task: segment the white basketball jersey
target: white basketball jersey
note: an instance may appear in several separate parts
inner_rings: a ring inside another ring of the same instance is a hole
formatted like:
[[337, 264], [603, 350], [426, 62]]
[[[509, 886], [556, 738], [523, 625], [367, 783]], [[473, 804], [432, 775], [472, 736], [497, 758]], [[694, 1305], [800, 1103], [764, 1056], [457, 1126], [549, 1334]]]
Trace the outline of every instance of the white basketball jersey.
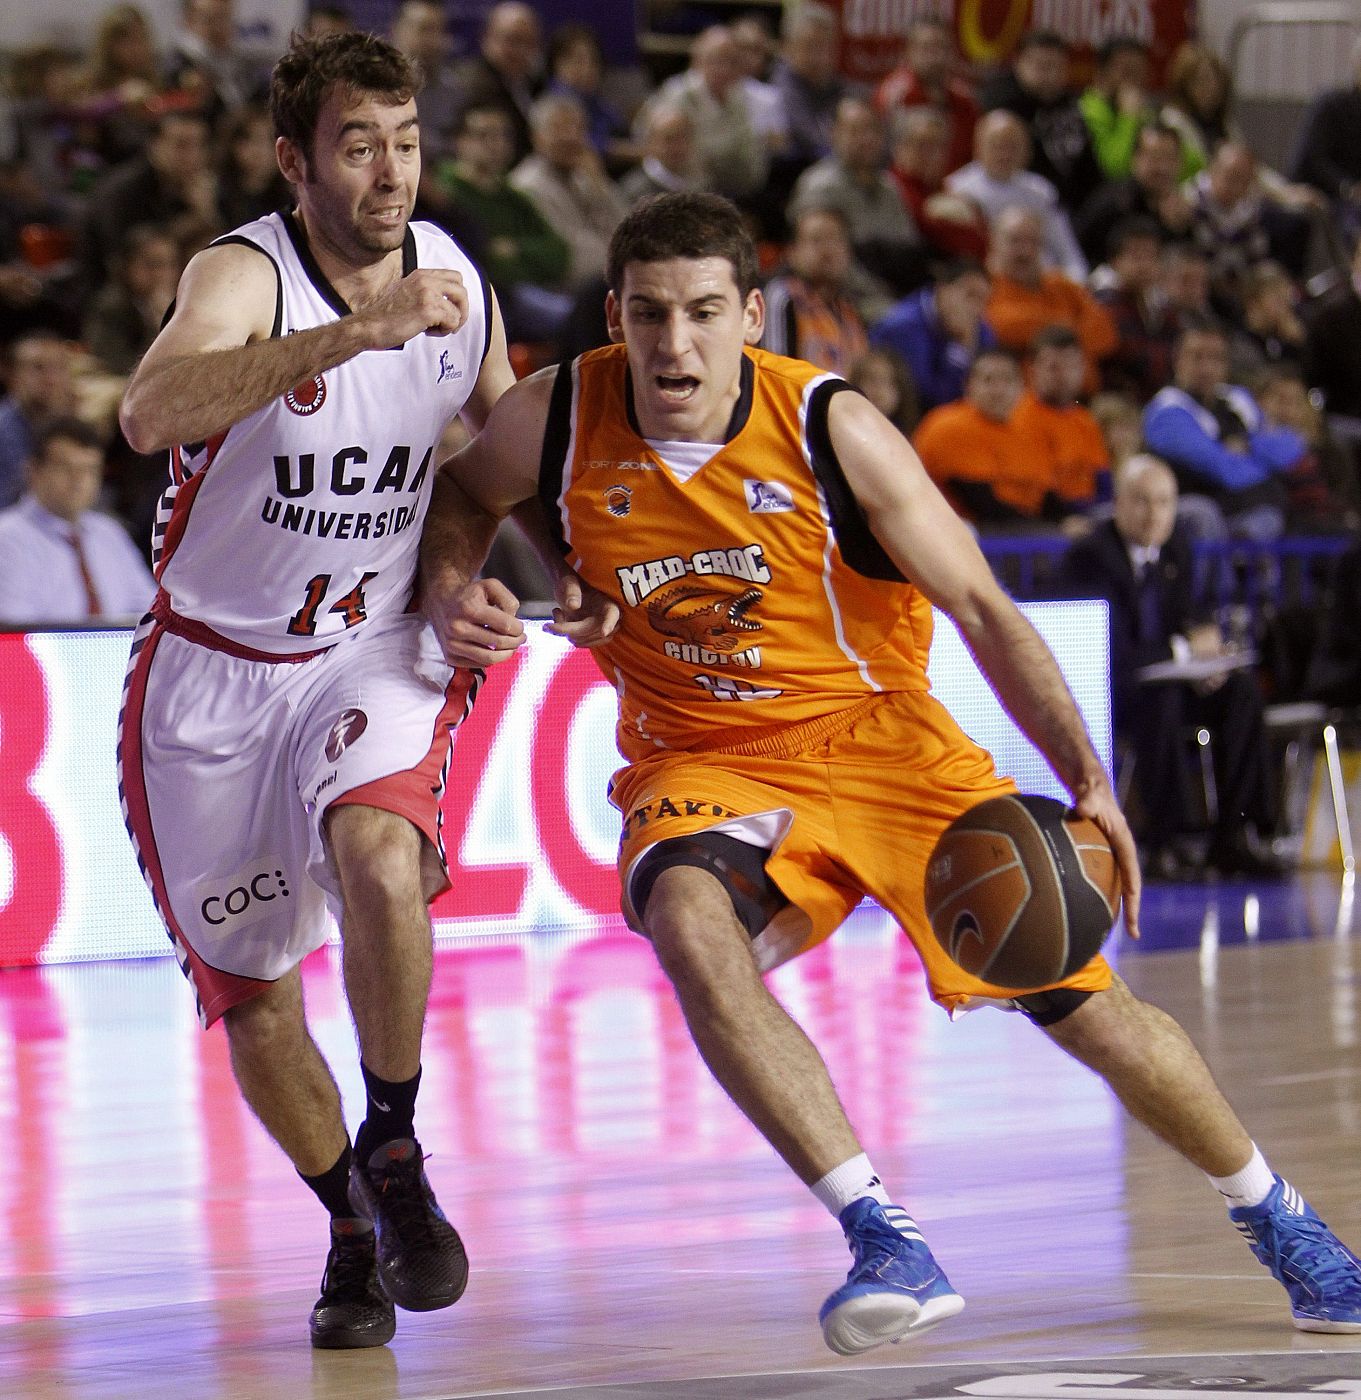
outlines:
[[[401, 347], [364, 352], [287, 392], [211, 440], [171, 449], [171, 483], [160, 502], [153, 543], [157, 577], [174, 613], [207, 626], [238, 645], [276, 655], [312, 651], [373, 619], [405, 611], [412, 599], [421, 531], [431, 493], [439, 438], [474, 388], [490, 342], [490, 294], [478, 269], [448, 236], [432, 224], [412, 223], [403, 248], [404, 274], [422, 266], [459, 270], [468, 293], [468, 319], [454, 336], [418, 335]], [[272, 260], [279, 283], [274, 335], [286, 335], [334, 322], [351, 310], [321, 272], [294, 218], [276, 213], [240, 228], [221, 241], [244, 242]]]

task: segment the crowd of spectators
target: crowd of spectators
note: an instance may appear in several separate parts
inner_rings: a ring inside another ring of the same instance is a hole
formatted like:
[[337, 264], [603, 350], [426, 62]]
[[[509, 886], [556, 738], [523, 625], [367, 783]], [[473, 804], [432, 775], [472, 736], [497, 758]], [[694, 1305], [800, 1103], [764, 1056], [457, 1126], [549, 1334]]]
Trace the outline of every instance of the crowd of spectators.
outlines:
[[[913, 439], [928, 470], [979, 532], [1061, 531], [1075, 540], [1112, 517], [1113, 474], [1136, 452], [1153, 452], [1172, 469], [1179, 492], [1179, 529], [1190, 538], [1274, 540], [1291, 531], [1355, 531], [1361, 507], [1361, 260], [1332, 266], [1361, 230], [1361, 85], [1319, 95], [1302, 122], [1290, 170], [1267, 169], [1237, 125], [1226, 66], [1200, 42], [1185, 43], [1156, 81], [1149, 48], [1130, 36], [1108, 40], [1084, 79], [1062, 36], [1031, 30], [996, 71], [969, 71], [946, 22], [917, 18], [890, 73], [873, 89], [853, 85], [839, 71], [837, 13], [814, 0], [787, 8], [779, 34], [756, 12], [698, 32], [686, 68], [652, 84], [611, 85], [597, 34], [578, 24], [547, 34], [533, 6], [509, 0], [490, 9], [476, 53], [455, 56], [439, 0], [403, 0], [390, 33], [426, 76], [418, 101], [424, 169], [417, 215], [443, 223], [487, 271], [501, 298], [518, 368], [530, 367], [603, 341], [603, 270], [610, 234], [630, 205], [656, 191], [701, 188], [731, 196], [757, 236], [766, 276], [767, 346], [847, 375]], [[47, 47], [20, 57], [0, 106], [0, 317], [5, 393], [0, 402], [0, 508], [32, 507], [44, 433], [75, 416], [94, 427], [103, 457], [102, 503], [145, 543], [166, 468], [131, 451], [115, 426], [120, 385], [158, 328], [187, 259], [233, 226], [287, 206], [265, 103], [268, 61], [240, 50], [231, 0], [184, 0], [179, 31], [162, 51], [135, 3], [105, 9], [86, 53]], [[307, 25], [319, 33], [349, 25], [342, 4], [314, 6]]]

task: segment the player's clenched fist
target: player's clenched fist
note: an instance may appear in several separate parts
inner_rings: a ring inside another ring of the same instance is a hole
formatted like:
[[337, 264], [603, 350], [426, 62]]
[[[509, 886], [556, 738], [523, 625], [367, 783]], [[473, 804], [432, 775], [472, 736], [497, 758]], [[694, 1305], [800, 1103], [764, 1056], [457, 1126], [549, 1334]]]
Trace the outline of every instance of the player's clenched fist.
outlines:
[[383, 349], [403, 344], [419, 334], [448, 335], [460, 329], [467, 317], [468, 298], [461, 274], [452, 270], [436, 268], [420, 268], [401, 278], [359, 313], [372, 331], [372, 349]]

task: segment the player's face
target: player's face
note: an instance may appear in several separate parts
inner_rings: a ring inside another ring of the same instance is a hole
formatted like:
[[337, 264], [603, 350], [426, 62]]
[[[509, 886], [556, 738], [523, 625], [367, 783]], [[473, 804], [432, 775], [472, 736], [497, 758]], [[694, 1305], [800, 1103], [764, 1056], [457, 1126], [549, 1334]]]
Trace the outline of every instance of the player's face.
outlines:
[[336, 88], [324, 101], [319, 117], [310, 161], [291, 142], [280, 141], [280, 156], [285, 175], [295, 184], [309, 236], [320, 239], [334, 253], [357, 266], [364, 266], [401, 247], [414, 206], [421, 165], [415, 100], [395, 105], [374, 94]]
[[609, 293], [606, 309], [611, 338], [627, 346], [637, 418], [646, 437], [677, 441], [721, 442], [740, 391], [740, 369], [744, 345], [759, 343], [764, 323], [764, 305], [758, 290], [741, 297], [729, 260], [719, 257], [631, 263], [626, 267], [619, 296]]

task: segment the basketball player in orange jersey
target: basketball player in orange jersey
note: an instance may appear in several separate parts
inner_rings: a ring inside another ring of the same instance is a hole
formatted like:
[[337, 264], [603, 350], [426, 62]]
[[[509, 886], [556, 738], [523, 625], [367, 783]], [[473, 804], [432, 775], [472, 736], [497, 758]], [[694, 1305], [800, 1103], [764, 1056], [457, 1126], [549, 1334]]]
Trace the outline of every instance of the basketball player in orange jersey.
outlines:
[[[1298, 1327], [1361, 1332], [1361, 1266], [1263, 1160], [1181, 1028], [1134, 996], [1099, 956], [1062, 984], [1019, 998], [974, 979], [943, 957], [923, 916], [924, 866], [942, 829], [963, 809], [1010, 788], [926, 688], [932, 603], [953, 617], [992, 687], [1117, 853], [1129, 931], [1137, 935], [1139, 880], [1132, 837], [1053, 657], [994, 579], [970, 533], [944, 501], [899, 431], [839, 378], [757, 349], [764, 318], [753, 249], [732, 206], [710, 194], [658, 195], [625, 218], [611, 244], [607, 314], [613, 345], [516, 384], [497, 404], [480, 436], [447, 465], [450, 499], [466, 492], [495, 518], [536, 494], [572, 568], [620, 607], [620, 623], [595, 654], [620, 694], [619, 744], [627, 765], [613, 777], [611, 799], [624, 817], [619, 862], [626, 916], [652, 942], [703, 1057], [727, 1092], [843, 1227], [855, 1264], [819, 1313], [827, 1344], [846, 1355], [920, 1332], [963, 1308], [908, 1213], [892, 1202], [845, 1116], [818, 1052], [764, 986], [761, 973], [828, 937], [866, 893], [895, 914], [920, 954], [933, 998], [951, 1010], [980, 1001], [1009, 1001], [1108, 1082], [1132, 1115], [1211, 1177], [1252, 1248], [1287, 1288]], [[486, 629], [481, 648], [462, 631], [450, 642], [462, 659], [494, 663], [521, 642], [513, 615], [482, 603], [454, 613]], [[443, 547], [443, 501], [426, 534], [433, 570]]]
[[[449, 664], [414, 604], [419, 544], [442, 430], [456, 413], [475, 432], [512, 379], [495, 299], [474, 265], [442, 229], [410, 221], [420, 170], [415, 73], [398, 50], [370, 35], [352, 33], [297, 43], [276, 64], [271, 97], [279, 162], [298, 207], [245, 225], [189, 262], [173, 314], [132, 378], [121, 413], [128, 440], [141, 452], [170, 447], [171, 477], [156, 523], [158, 598], [135, 638], [120, 727], [120, 784], [131, 837], [207, 1026], [222, 1017], [242, 1094], [332, 1216], [330, 1255], [309, 1327], [319, 1347], [381, 1346], [395, 1331], [394, 1303], [417, 1311], [450, 1306], [464, 1290], [467, 1256], [431, 1193], [413, 1123], [433, 948], [426, 901], [448, 886], [438, 813], [453, 728], [469, 709], [480, 676]], [[345, 986], [358, 1035], [368, 1108], [352, 1150], [335, 1082], [305, 1024], [298, 963], [328, 937], [328, 904], [342, 925]], [[563, 633], [588, 642], [591, 627], [564, 617]]]

